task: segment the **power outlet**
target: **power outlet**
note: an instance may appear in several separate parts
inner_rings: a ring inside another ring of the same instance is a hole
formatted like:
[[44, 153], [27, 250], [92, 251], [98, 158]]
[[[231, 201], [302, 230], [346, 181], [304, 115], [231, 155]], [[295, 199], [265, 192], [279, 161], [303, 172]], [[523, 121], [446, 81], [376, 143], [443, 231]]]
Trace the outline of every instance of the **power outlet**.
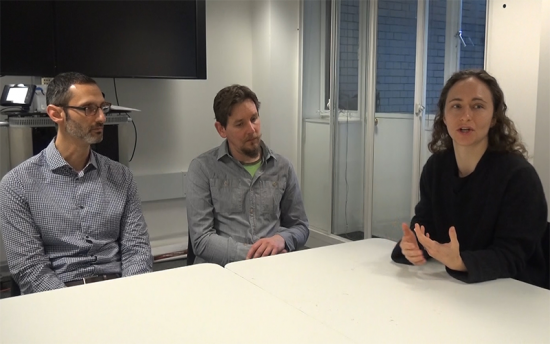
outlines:
[[47, 85], [54, 79], [50, 77], [44, 77], [42, 78], [41, 79], [41, 84], [43, 85]]

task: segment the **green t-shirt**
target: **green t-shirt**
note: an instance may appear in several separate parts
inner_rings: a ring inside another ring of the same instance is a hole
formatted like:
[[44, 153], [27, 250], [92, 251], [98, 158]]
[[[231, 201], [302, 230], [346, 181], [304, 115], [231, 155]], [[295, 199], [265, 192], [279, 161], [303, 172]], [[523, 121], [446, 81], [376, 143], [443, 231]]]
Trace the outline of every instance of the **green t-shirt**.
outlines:
[[250, 174], [253, 177], [261, 165], [262, 161], [262, 159], [257, 160], [259, 161], [249, 164], [243, 164], [243, 166]]

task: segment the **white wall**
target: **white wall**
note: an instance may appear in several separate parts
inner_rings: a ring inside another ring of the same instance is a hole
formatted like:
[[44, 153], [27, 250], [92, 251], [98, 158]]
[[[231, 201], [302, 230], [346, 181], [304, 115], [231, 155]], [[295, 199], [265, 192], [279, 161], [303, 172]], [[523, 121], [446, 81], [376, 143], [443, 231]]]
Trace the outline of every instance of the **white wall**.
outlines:
[[539, 66], [541, 38], [541, 0], [490, 0], [488, 11], [486, 63], [486, 70], [495, 77], [504, 91], [505, 99], [508, 106], [508, 116], [514, 121], [531, 156], [533, 155], [535, 146], [535, 133], [537, 106]]
[[508, 115], [515, 122], [529, 153], [531, 160], [536, 168], [543, 183], [550, 210], [550, 88], [549, 84], [550, 72], [549, 64], [550, 20], [550, 0], [492, 0], [489, 2], [486, 62], [487, 71], [496, 77], [503, 89], [508, 107]]
[[262, 102], [261, 113], [263, 140], [278, 153], [289, 159], [296, 169], [298, 169], [298, 136], [299, 68], [299, 20], [300, 6], [298, 0], [253, 0], [252, 25], [253, 86]]
[[544, 187], [548, 205], [549, 219], [550, 221], [550, 61], [550, 0], [543, 0], [541, 8], [541, 19], [542, 23], [541, 27], [540, 46], [539, 69], [537, 111], [535, 137], [535, 154], [534, 165], [538, 172]]

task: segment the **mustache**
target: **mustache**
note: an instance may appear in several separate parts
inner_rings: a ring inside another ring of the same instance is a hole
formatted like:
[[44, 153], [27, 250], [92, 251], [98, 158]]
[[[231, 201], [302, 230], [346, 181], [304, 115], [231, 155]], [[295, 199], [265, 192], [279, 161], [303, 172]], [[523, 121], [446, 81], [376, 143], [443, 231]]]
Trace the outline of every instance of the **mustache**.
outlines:
[[260, 135], [254, 135], [248, 138], [247, 137], [247, 141], [253, 141], [251, 140], [261, 139], [261, 135], [262, 137], [261, 133]]

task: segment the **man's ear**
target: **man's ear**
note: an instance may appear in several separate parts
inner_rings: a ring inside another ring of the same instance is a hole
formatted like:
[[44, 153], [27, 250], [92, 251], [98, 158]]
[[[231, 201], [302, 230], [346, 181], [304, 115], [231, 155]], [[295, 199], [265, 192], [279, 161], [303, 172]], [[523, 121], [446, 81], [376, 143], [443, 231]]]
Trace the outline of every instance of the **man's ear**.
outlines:
[[226, 130], [220, 122], [216, 121], [215, 123], [215, 127], [218, 133], [222, 138], [226, 138], [227, 137], [226, 132]]
[[65, 121], [65, 114], [63, 109], [64, 108], [53, 105], [48, 105], [46, 110], [48, 115], [52, 121], [58, 125], [63, 122]]

